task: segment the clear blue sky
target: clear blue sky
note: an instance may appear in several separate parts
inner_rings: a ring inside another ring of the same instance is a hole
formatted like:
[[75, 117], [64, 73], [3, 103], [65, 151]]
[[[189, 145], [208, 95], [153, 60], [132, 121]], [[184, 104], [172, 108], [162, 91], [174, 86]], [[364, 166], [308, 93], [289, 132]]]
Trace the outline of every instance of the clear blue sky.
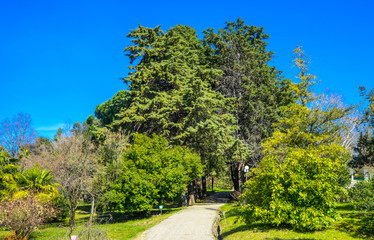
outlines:
[[125, 36], [139, 24], [149, 27], [154, 27], [161, 24], [164, 31], [177, 24], [185, 24], [194, 27], [199, 33], [208, 27], [223, 28], [226, 20], [233, 21], [240, 17], [250, 25], [263, 26], [270, 36], [268, 49], [275, 52], [274, 64], [279, 70], [283, 70], [286, 77], [292, 78], [295, 72], [291, 69], [292, 51], [297, 45], [302, 45], [312, 60], [311, 73], [317, 75], [320, 80], [319, 90], [329, 89], [333, 92], [343, 95], [345, 102], [352, 104], [360, 101], [356, 86], [361, 85], [374, 88], [373, 66], [374, 46], [374, 4], [372, 0], [360, 1], [289, 1], [285, 0], [251, 1], [117, 1], [80, 1], [0, 0], [0, 120], [14, 115], [21, 111], [31, 114], [34, 126], [42, 136], [51, 137], [66, 120], [73, 122], [83, 121], [94, 112], [95, 107], [110, 98], [118, 91], [125, 88], [125, 84], [119, 79], [126, 76], [129, 62], [122, 51], [129, 43]]

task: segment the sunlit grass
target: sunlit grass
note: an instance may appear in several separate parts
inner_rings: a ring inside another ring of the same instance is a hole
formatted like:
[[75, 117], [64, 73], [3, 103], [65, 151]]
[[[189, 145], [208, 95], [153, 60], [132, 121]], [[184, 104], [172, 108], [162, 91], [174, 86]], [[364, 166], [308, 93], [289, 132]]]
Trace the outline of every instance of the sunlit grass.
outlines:
[[220, 208], [224, 214], [220, 223], [221, 231], [221, 236], [226, 240], [247, 240], [267, 239], [282, 240], [301, 239], [305, 240], [318, 239], [324, 239], [328, 240], [335, 239], [343, 240], [358, 239], [366, 239], [365, 233], [359, 232], [363, 224], [362, 219], [363, 215], [354, 210], [350, 203], [342, 203], [338, 205], [337, 211], [341, 214], [342, 218], [329, 228], [322, 231], [308, 232], [304, 233], [295, 231], [291, 229], [271, 227], [258, 224], [248, 225], [239, 219], [241, 214], [240, 209], [236, 204], [230, 203]]
[[[141, 235], [141, 233], [157, 224], [167, 218], [172, 214], [184, 208], [165, 208], [162, 215], [159, 214], [140, 219], [123, 221], [124, 220], [117, 220], [120, 222], [114, 223], [108, 223], [108, 221], [104, 219], [100, 219], [105, 223], [97, 224], [97, 227], [107, 234], [110, 239], [133, 239]], [[51, 240], [58, 239], [69, 239], [68, 236], [69, 231], [68, 222], [68, 218], [64, 221], [60, 222], [56, 222], [45, 225], [33, 232], [30, 238], [31, 239]], [[77, 228], [72, 235], [79, 233], [84, 225], [88, 222], [90, 213], [88, 205], [82, 203], [76, 213], [76, 218]], [[10, 231], [0, 230], [0, 239], [10, 234]], [[116, 215], [122, 215], [120, 213]]]

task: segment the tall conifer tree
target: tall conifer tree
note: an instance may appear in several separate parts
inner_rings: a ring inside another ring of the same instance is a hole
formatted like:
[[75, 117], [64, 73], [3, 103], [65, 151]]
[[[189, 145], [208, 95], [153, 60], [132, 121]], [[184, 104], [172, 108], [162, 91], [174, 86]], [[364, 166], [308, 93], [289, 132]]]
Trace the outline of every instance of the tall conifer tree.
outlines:
[[220, 78], [218, 82], [213, 82], [213, 86], [215, 90], [229, 98], [232, 98], [234, 103], [231, 110], [236, 120], [236, 124], [240, 127], [234, 132], [234, 137], [240, 141], [236, 148], [232, 148], [232, 160], [229, 164], [231, 169], [231, 174], [235, 189], [239, 190], [242, 184], [244, 164], [247, 164], [252, 167], [256, 167], [263, 157], [261, 143], [265, 138], [270, 136], [273, 130], [271, 126], [281, 118], [282, 114], [282, 109], [294, 100], [290, 90], [291, 81], [282, 79], [280, 72], [273, 67], [269, 66], [268, 62], [272, 59], [273, 53], [266, 50], [268, 36], [263, 29], [255, 26], [248, 26], [240, 18], [235, 22], [227, 22], [225, 29], [219, 29], [217, 33], [212, 29], [205, 30], [204, 43], [209, 60], [213, 67], [221, 69], [224, 73]]

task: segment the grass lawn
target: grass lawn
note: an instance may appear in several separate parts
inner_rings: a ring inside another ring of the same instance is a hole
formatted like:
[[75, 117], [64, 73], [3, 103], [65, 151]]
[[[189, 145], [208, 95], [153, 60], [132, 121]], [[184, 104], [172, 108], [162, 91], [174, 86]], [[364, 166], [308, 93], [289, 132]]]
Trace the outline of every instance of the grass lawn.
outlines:
[[343, 203], [339, 204], [337, 209], [343, 218], [329, 228], [322, 231], [310, 232], [305, 233], [294, 231], [291, 229], [279, 228], [261, 225], [257, 224], [247, 225], [239, 219], [240, 213], [240, 207], [233, 203], [229, 203], [220, 208], [224, 214], [220, 223], [221, 231], [221, 236], [226, 240], [246, 240], [267, 239], [282, 240], [301, 239], [305, 240], [320, 239], [332, 240], [333, 239], [345, 240], [354, 239], [372, 239], [374, 236], [366, 236], [362, 230], [363, 223], [361, 220], [363, 216], [352, 208], [354, 207], [349, 203]]
[[[172, 209], [165, 209], [162, 215], [158, 215], [136, 220], [131, 220], [115, 223], [97, 224], [95, 227], [100, 230], [105, 232], [110, 239], [121, 239], [125, 240], [129, 239], [133, 239], [139, 236], [143, 232], [167, 218], [172, 214], [184, 208], [174, 208]], [[55, 223], [50, 224], [44, 226], [32, 233], [30, 239], [52, 240], [57, 239], [68, 239], [68, 225], [66, 220], [65, 222]], [[89, 212], [82, 210], [78, 210], [76, 216], [77, 226], [76, 234], [81, 231], [84, 224], [88, 221], [89, 217]], [[10, 231], [0, 231], [0, 239], [7, 235], [9, 235]], [[80, 209], [85, 209], [85, 206], [80, 206]]]

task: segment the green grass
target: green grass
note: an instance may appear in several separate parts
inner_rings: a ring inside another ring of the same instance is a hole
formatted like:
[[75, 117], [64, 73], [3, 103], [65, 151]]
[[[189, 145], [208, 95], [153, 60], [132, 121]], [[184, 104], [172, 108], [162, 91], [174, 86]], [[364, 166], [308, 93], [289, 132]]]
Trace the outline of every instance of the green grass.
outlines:
[[341, 214], [342, 218], [329, 228], [322, 231], [309, 232], [305, 233], [294, 231], [291, 229], [280, 228], [257, 224], [247, 225], [240, 220], [240, 207], [233, 203], [229, 203], [220, 208], [223, 214], [220, 224], [221, 230], [221, 236], [226, 240], [247, 240], [267, 239], [282, 240], [301, 239], [305, 240], [324, 239], [328, 240], [337, 239], [341, 240], [360, 239], [367, 239], [373, 237], [365, 235], [361, 228], [366, 224], [362, 221], [363, 215], [354, 210], [350, 203], [343, 203], [338, 205], [337, 211]]
[[[122, 240], [133, 239], [141, 235], [141, 233], [157, 224], [163, 220], [167, 218], [172, 214], [184, 208], [174, 208], [172, 209], [165, 209], [162, 215], [157, 215], [146, 218], [139, 219], [135, 220], [130, 220], [122, 222], [114, 223], [97, 224], [96, 227], [101, 231], [105, 232], [110, 239], [124, 239]], [[66, 221], [53, 223], [43, 226], [39, 229], [33, 232], [30, 239], [52, 240], [57, 239], [68, 239], [68, 229], [69, 231], [67, 220]], [[78, 210], [76, 215], [77, 229], [72, 235], [76, 234], [82, 230], [82, 228], [89, 218], [89, 211], [85, 211], [85, 207], [81, 205]], [[5, 236], [10, 234], [10, 231], [0, 231], [0, 240]]]
[[[217, 192], [230, 191], [233, 189], [229, 188], [220, 188], [214, 187], [213, 189], [214, 191], [213, 192]], [[210, 193], [212, 193], [212, 189], [211, 187], [209, 188], [207, 188], [207, 192]]]

